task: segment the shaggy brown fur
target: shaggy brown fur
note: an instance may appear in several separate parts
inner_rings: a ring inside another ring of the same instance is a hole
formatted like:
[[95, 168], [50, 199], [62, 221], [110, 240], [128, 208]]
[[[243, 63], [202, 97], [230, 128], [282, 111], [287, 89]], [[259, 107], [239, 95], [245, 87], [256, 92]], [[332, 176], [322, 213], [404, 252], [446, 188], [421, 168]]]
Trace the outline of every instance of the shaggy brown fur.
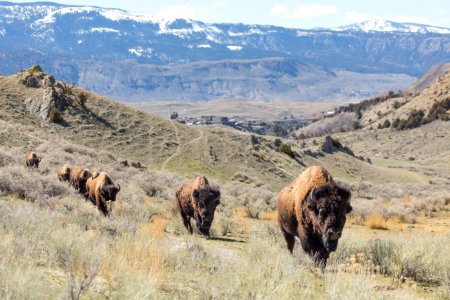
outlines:
[[85, 195], [86, 199], [90, 199], [93, 204], [95, 205], [95, 183], [96, 185], [95, 179], [98, 177], [99, 173], [97, 172], [93, 172], [91, 176], [87, 179], [86, 184], [86, 191]]
[[337, 185], [328, 171], [319, 166], [313, 166], [308, 168], [280, 192], [278, 198], [278, 219], [280, 228], [287, 243], [288, 250], [292, 253], [295, 242], [295, 236], [299, 237], [303, 250], [311, 256], [318, 265], [324, 268], [330, 253], [335, 250], [346, 220], [346, 213], [351, 212], [350, 199], [350, 191]]
[[33, 166], [37, 168], [39, 167], [39, 163], [41, 162], [41, 158], [37, 157], [37, 156], [35, 152], [31, 152], [26, 158], [26, 166], [29, 167], [33, 167]]
[[69, 180], [70, 184], [78, 191], [83, 194], [87, 193], [86, 192], [86, 183], [87, 179], [91, 176], [90, 170], [79, 167], [75, 167], [70, 173]]
[[87, 180], [86, 185], [87, 189], [86, 193], [89, 198], [98, 208], [105, 216], [109, 215], [110, 211], [106, 205], [107, 201], [115, 201], [117, 193], [120, 191], [120, 185], [116, 186], [110, 176], [105, 172], [98, 173], [96, 172]]
[[193, 232], [192, 226], [190, 220], [193, 217], [196, 221], [196, 225], [200, 232], [207, 237], [209, 237], [209, 231], [214, 217], [214, 213], [217, 205], [220, 204], [220, 191], [210, 186], [208, 180], [203, 176], [197, 176], [192, 180], [184, 184], [176, 190], [176, 197], [181, 216], [184, 224], [188, 231], [192, 234]]
[[69, 181], [70, 177], [71, 169], [67, 164], [65, 164], [60, 168], [59, 168], [57, 173], [58, 175], [58, 179], [61, 181]]

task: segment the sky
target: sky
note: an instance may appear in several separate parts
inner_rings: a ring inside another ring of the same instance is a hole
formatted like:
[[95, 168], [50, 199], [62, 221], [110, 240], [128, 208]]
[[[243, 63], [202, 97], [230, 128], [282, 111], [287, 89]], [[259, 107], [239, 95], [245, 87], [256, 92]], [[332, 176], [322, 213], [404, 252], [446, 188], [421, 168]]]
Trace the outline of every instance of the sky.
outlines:
[[[295, 28], [302, 28], [306, 29], [322, 27], [333, 27], [351, 24], [374, 18], [383, 18], [393, 21], [418, 23], [444, 27], [450, 27], [450, 0], [378, 0], [374, 1], [342, 0], [305, 1], [299, 0], [277, 0], [273, 1], [265, 0], [193, 0], [186, 1], [172, 0], [132, 0], [120, 1], [116, 0], [108, 1], [86, 0], [60, 0], [55, 2], [64, 4], [87, 5], [120, 8], [128, 11], [149, 14], [156, 16], [173, 18], [177, 17], [188, 18], [210, 23], [237, 23], [271, 25]], [[11, 2], [31, 2], [28, 0]]]

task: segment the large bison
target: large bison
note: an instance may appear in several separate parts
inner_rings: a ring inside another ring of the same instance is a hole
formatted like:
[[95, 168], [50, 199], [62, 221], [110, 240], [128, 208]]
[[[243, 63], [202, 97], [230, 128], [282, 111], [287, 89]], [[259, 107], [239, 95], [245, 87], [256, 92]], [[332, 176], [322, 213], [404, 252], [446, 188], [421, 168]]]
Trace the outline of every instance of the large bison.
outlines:
[[323, 269], [326, 265], [330, 252], [335, 251], [346, 220], [346, 214], [352, 210], [350, 203], [351, 194], [349, 190], [336, 184], [328, 171], [319, 166], [313, 166], [308, 168], [302, 173], [291, 183], [281, 191], [278, 197], [278, 222], [284, 237], [287, 243], [288, 250], [292, 253], [295, 241], [295, 236], [299, 237], [302, 248], [315, 262], [319, 266]]
[[58, 179], [61, 181], [69, 181], [70, 179], [71, 168], [66, 164], [65, 164], [60, 168], [59, 168], [57, 173], [58, 175]]
[[209, 237], [209, 231], [214, 217], [214, 213], [217, 205], [220, 204], [220, 191], [217, 189], [210, 186], [206, 177], [198, 176], [192, 180], [184, 184], [176, 190], [176, 197], [180, 212], [184, 225], [192, 235], [193, 231], [190, 219], [194, 218], [196, 222], [196, 225], [200, 232], [207, 237]]
[[41, 162], [41, 158], [37, 157], [37, 156], [35, 152], [31, 152], [26, 158], [26, 166], [29, 167], [33, 167], [33, 166], [37, 168], [39, 167], [39, 163]]
[[88, 178], [92, 175], [88, 169], [86, 169], [79, 167], [75, 167], [70, 173], [69, 180], [70, 184], [78, 191], [82, 194], [84, 195], [86, 192], [86, 182]]
[[120, 191], [120, 185], [116, 186], [110, 176], [105, 172], [98, 173], [96, 172], [86, 181], [86, 197], [90, 199], [106, 217], [110, 212], [108, 209], [107, 204], [106, 206], [107, 201], [115, 201], [117, 193]]

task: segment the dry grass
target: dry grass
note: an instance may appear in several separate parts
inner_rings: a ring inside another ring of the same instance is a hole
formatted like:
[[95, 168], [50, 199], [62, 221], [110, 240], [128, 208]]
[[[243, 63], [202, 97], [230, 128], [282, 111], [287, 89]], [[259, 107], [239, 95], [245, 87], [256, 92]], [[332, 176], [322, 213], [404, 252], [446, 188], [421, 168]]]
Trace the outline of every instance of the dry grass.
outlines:
[[366, 217], [365, 222], [366, 226], [370, 228], [370, 229], [389, 230], [388, 225], [386, 221], [382, 216], [378, 215], [370, 215]]
[[266, 211], [261, 213], [260, 212], [259, 219], [268, 221], [272, 221], [277, 222], [278, 218], [278, 214], [277, 211]]

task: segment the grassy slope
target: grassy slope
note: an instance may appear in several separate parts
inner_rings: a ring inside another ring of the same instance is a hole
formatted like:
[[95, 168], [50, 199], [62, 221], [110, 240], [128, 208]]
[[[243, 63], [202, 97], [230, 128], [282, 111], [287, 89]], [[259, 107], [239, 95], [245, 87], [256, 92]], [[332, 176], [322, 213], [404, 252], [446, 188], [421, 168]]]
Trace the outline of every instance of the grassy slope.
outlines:
[[[397, 98], [393, 98], [372, 107], [365, 112], [362, 120], [362, 124], [367, 127], [369, 126], [376, 128], [386, 120], [392, 121], [397, 118], [406, 119], [414, 109], [425, 111], [425, 116], [434, 103], [442, 101], [450, 96], [450, 74], [448, 74], [439, 77], [427, 87], [420, 91], [419, 93], [412, 96], [408, 96]], [[403, 105], [396, 109], [392, 106], [396, 100]]]
[[[304, 155], [300, 158], [306, 165], [321, 164], [329, 168], [335, 178], [351, 183], [355, 191], [354, 210], [337, 252], [333, 254], [325, 274], [320, 274], [297, 246], [295, 256], [288, 255], [281, 235], [274, 221], [277, 188], [299, 173], [303, 166], [263, 145], [257, 150], [251, 146], [249, 136], [218, 127], [185, 127], [90, 94], [87, 112], [76, 105], [68, 108], [64, 115], [70, 126], [48, 125], [41, 128], [41, 121], [24, 112], [23, 97], [40, 96], [40, 92], [22, 87], [12, 78], [0, 78], [0, 140], [0, 240], [0, 270], [0, 298], [63, 298], [81, 291], [81, 299], [166, 298], [182, 297], [197, 298], [281, 298], [304, 297], [324, 299], [335, 298], [366, 298], [383, 299], [442, 298], [450, 296], [448, 277], [450, 258], [444, 246], [449, 244], [449, 206], [444, 197], [392, 200], [394, 192], [385, 188], [391, 183], [412, 184], [426, 193], [436, 186], [425, 182], [421, 172], [408, 169], [412, 165], [426, 165], [429, 158], [424, 154], [412, 163], [405, 158], [410, 154], [397, 152], [404, 148], [381, 144], [390, 141], [388, 131], [380, 131], [379, 141], [364, 131], [339, 136], [345, 145], [350, 145], [357, 154], [374, 158], [374, 166], [341, 153], [328, 154], [317, 159]], [[173, 190], [187, 178], [168, 173], [154, 171], [162, 169], [189, 176], [196, 171], [211, 174], [221, 186], [222, 198], [213, 226], [213, 239], [208, 241], [196, 235], [188, 236], [173, 206]], [[65, 162], [108, 171], [122, 188], [110, 218], [103, 218], [91, 204], [87, 203], [68, 186], [56, 180], [55, 169]], [[44, 159], [39, 170], [25, 169], [22, 157], [32, 149], [43, 155]], [[368, 229], [365, 223], [366, 216], [375, 213], [385, 221], [389, 230], [382, 231]], [[237, 171], [255, 178], [251, 184], [232, 184], [229, 180]], [[123, 159], [145, 163], [149, 170], [125, 168], [118, 162]], [[414, 135], [402, 136], [395, 136], [407, 145], [414, 142]], [[388, 155], [389, 159], [377, 156], [377, 146]], [[367, 195], [383, 199], [369, 202], [362, 200]], [[310, 138], [305, 149], [318, 149]], [[432, 154], [437, 164], [439, 154], [438, 145]], [[429, 134], [431, 144], [442, 140]], [[365, 259], [352, 259], [358, 253], [364, 253]], [[428, 236], [423, 239], [411, 239], [424, 233]], [[418, 220], [409, 220], [411, 210]], [[406, 190], [397, 197], [403, 197], [412, 191]], [[392, 168], [393, 163], [405, 169]], [[441, 176], [431, 174], [433, 181]], [[417, 145], [410, 150], [420, 152]], [[366, 181], [376, 185], [361, 185]], [[385, 275], [378, 274], [381, 267]]]

